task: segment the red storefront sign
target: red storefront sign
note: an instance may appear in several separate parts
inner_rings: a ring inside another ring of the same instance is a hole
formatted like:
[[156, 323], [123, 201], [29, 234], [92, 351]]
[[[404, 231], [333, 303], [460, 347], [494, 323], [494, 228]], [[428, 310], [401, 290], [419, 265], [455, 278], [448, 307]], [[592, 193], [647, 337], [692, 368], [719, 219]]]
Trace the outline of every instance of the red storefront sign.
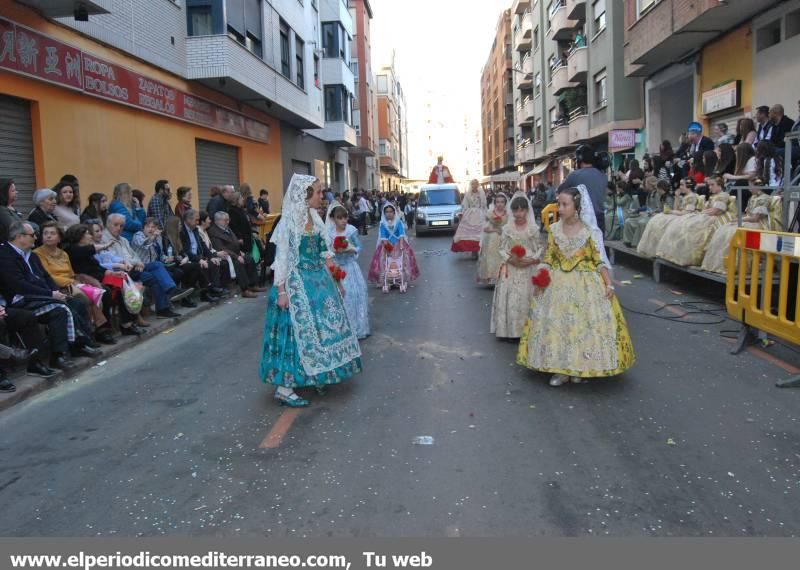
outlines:
[[24, 74], [79, 90], [90, 95], [235, 135], [269, 143], [269, 126], [238, 113], [184, 92], [24, 27], [0, 18], [0, 68]]

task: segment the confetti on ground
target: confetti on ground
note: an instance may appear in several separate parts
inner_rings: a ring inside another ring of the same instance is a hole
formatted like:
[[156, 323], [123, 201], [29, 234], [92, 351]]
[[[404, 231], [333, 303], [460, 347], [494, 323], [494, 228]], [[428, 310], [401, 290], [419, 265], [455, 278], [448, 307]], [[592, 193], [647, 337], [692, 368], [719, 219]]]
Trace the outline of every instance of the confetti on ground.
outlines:
[[668, 438], [666, 442], [667, 445], [670, 446], [676, 446], [677, 444], [674, 439], [670, 438]]
[[431, 436], [416, 436], [412, 441], [412, 445], [417, 445], [430, 446], [434, 444], [434, 438]]
[[161, 333], [161, 334], [166, 335], [173, 333], [176, 329], [174, 327], [166, 330]]

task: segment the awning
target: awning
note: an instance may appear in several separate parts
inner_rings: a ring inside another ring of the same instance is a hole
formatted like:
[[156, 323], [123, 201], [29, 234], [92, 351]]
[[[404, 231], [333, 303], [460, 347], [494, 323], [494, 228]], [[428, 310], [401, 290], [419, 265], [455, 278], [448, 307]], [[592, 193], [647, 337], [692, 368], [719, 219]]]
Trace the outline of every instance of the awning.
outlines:
[[489, 183], [504, 182], [518, 182], [521, 176], [516, 172], [509, 172], [493, 175], [485, 176], [479, 181], [483, 184]]
[[523, 175], [524, 178], [534, 175], [540, 174], [546, 170], [550, 166], [550, 161], [544, 161], [539, 164], [535, 166], [532, 170]]

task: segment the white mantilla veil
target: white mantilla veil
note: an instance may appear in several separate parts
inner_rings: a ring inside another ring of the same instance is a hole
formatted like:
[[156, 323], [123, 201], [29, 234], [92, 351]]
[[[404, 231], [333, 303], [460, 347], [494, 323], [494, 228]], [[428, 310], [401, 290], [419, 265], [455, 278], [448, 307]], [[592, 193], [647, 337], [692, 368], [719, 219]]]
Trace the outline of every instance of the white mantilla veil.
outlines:
[[505, 198], [506, 202], [505, 208], [507, 217], [511, 217], [511, 209], [510, 205], [511, 201], [507, 193], [501, 191], [494, 194], [492, 201], [492, 203], [488, 205], [487, 212], [489, 214], [493, 214], [495, 210], [495, 200], [498, 196], [502, 196]]
[[[358, 341], [350, 329], [344, 307], [332, 301], [322, 313], [313, 311], [309, 295], [316, 292], [306, 290], [303, 278], [298, 268], [301, 242], [310, 216], [313, 226], [312, 233], [321, 236], [328, 249], [320, 255], [326, 259], [334, 256], [327, 228], [315, 209], [310, 209], [306, 202], [307, 189], [317, 181], [316, 177], [294, 174], [284, 197], [281, 219], [271, 239], [276, 246], [276, 256], [272, 268], [274, 272], [274, 286], [284, 285], [289, 299], [289, 309], [300, 360], [307, 375], [313, 376], [327, 372], [345, 365], [361, 355]], [[351, 332], [332, 341], [326, 331], [335, 330], [341, 331], [345, 328]]]
[[608, 258], [604, 245], [604, 241], [603, 234], [597, 223], [593, 204], [586, 185], [579, 185], [575, 188], [580, 192], [581, 198], [581, 204], [580, 219], [589, 227], [594, 243], [599, 250], [599, 254], [603, 264], [610, 272], [613, 268]]
[[532, 207], [531, 201], [523, 191], [517, 190], [508, 202], [507, 210], [508, 212], [508, 224], [513, 224], [514, 222], [511, 204], [516, 198], [524, 198], [528, 205], [528, 222], [534, 227], [538, 229], [540, 227]]
[[[406, 239], [408, 242], [408, 237], [405, 228], [405, 223], [403, 220], [397, 205], [392, 202], [388, 202], [382, 207], [381, 214], [381, 220], [379, 226], [379, 233], [381, 228], [385, 229], [389, 236], [398, 239]], [[386, 209], [391, 207], [395, 213], [394, 221], [391, 224], [387, 221], [385, 213]], [[382, 247], [380, 232], [376, 245], [376, 249]]]
[[338, 206], [346, 211], [346, 209], [343, 204], [336, 200], [333, 200], [329, 205], [326, 212], [325, 224], [329, 235], [335, 235], [336, 231], [336, 225], [332, 215], [333, 212]]

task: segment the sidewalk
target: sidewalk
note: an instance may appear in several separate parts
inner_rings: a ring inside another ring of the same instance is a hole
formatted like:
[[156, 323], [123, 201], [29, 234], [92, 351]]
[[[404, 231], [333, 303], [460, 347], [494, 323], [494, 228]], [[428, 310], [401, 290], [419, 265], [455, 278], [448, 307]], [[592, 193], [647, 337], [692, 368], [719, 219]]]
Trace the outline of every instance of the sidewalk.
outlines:
[[[181, 318], [165, 319], [148, 319], [151, 325], [141, 336], [137, 337], [116, 336], [117, 345], [101, 345], [102, 354], [95, 358], [85, 357], [78, 357], [72, 358], [77, 366], [70, 370], [61, 372], [53, 378], [46, 379], [25, 374], [24, 367], [11, 371], [10, 379], [16, 386], [16, 391], [10, 394], [4, 393], [0, 394], [0, 412], [35, 395], [58, 385], [65, 381], [73, 378], [85, 371], [95, 366], [105, 366], [107, 361], [132, 347], [142, 343], [149, 339], [161, 334], [168, 334], [175, 330], [181, 331], [181, 324], [200, 314], [213, 309], [221, 309], [225, 306], [237, 302], [252, 302], [237, 295], [214, 303], [202, 303], [196, 308], [189, 309], [179, 306], [174, 307], [174, 311], [181, 313]], [[261, 295], [257, 299], [264, 299]]]

